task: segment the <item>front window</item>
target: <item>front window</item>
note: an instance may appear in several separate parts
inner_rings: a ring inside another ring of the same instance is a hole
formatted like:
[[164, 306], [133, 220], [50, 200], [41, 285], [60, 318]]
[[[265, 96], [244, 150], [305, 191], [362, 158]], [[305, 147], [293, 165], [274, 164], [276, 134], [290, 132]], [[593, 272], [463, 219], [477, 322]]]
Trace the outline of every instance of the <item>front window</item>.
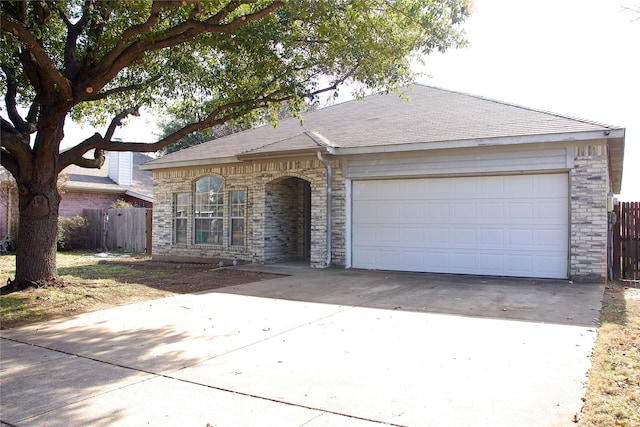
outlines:
[[231, 245], [242, 246], [245, 244], [245, 203], [246, 195], [245, 191], [233, 191], [231, 194]]
[[224, 204], [223, 181], [221, 177], [210, 176], [198, 180], [195, 185], [194, 204], [195, 210], [194, 214], [195, 230], [195, 243], [200, 244], [223, 245], [223, 208]]
[[174, 234], [174, 243], [179, 244], [187, 244], [187, 217], [189, 206], [189, 197], [188, 193], [178, 193], [174, 195]]

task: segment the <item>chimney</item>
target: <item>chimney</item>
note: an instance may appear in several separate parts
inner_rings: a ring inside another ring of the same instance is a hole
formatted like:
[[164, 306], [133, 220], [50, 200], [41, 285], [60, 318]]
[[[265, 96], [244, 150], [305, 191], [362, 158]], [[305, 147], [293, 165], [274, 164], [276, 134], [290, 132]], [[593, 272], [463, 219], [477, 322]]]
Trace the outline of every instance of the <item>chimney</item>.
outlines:
[[118, 185], [128, 186], [132, 185], [133, 165], [133, 152], [108, 152], [108, 163], [109, 161], [108, 170], [108, 177]]

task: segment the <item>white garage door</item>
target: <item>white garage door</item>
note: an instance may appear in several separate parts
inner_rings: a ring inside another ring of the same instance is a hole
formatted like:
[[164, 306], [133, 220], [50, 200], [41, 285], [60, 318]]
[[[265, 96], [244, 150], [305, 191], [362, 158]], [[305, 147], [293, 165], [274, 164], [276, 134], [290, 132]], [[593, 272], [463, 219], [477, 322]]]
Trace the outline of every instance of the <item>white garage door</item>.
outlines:
[[568, 174], [542, 174], [531, 175], [353, 181], [352, 190], [352, 266], [356, 268], [487, 275], [552, 278], [567, 278], [568, 240]]

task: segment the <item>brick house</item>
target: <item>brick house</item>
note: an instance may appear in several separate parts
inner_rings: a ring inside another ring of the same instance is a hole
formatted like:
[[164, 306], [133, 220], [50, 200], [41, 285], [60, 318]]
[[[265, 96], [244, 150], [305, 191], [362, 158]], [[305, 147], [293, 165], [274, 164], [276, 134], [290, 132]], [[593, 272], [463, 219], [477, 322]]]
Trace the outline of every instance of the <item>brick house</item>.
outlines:
[[302, 126], [298, 119], [281, 120], [277, 128], [264, 126], [215, 140], [150, 161], [140, 167], [154, 172], [153, 254], [156, 259], [238, 259], [262, 264], [305, 259], [314, 267], [339, 266], [354, 268], [445, 273], [594, 280], [604, 278], [607, 270], [607, 195], [620, 192], [625, 129], [417, 84], [400, 97], [396, 94], [367, 96], [364, 100], [347, 102], [304, 114]]
[[[63, 193], [59, 209], [60, 217], [68, 218], [78, 215], [83, 216], [84, 209], [100, 209], [105, 211], [115, 202], [120, 199], [127, 201], [137, 207], [153, 208], [153, 179], [151, 171], [141, 171], [139, 165], [153, 159], [146, 154], [127, 152], [109, 152], [101, 169], [90, 169], [72, 165], [65, 169], [61, 175], [61, 185]], [[9, 173], [0, 167], [0, 240], [6, 237], [13, 237], [17, 236], [18, 218], [18, 196], [15, 182]]]
[[60, 205], [59, 211], [60, 217], [72, 217], [76, 215], [83, 216], [83, 209], [101, 209], [105, 211], [115, 202], [120, 199], [128, 202], [137, 207], [153, 208], [153, 178], [151, 172], [140, 170], [140, 165], [153, 159], [144, 153], [122, 152], [108, 152], [103, 167], [99, 169], [90, 169], [72, 165], [66, 168], [62, 173], [62, 184], [63, 194]]

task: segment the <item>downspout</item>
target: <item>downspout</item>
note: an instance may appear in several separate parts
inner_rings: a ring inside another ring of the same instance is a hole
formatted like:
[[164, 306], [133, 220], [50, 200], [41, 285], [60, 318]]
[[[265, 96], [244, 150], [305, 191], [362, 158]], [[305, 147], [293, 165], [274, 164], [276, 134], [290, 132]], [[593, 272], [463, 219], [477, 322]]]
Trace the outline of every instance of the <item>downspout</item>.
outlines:
[[331, 263], [331, 247], [332, 227], [331, 228], [332, 219], [332, 169], [329, 161], [324, 158], [321, 151], [317, 151], [317, 158], [321, 161], [327, 170], [327, 178], [326, 176], [327, 184], [327, 204], [326, 202], [327, 211], [326, 218], [327, 216], [327, 221], [326, 228], [327, 226], [326, 257], [326, 267], [329, 267]]

